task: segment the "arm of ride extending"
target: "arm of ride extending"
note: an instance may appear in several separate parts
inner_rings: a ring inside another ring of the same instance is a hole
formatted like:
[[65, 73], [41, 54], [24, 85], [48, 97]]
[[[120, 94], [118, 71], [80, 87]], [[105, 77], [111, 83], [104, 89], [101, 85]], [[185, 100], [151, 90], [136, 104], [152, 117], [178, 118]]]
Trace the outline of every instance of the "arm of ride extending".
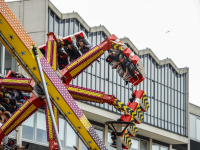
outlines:
[[148, 101], [144, 91], [142, 90], [134, 91], [135, 96], [137, 101], [132, 103], [129, 102], [127, 106], [116, 98], [114, 95], [108, 95], [103, 92], [85, 88], [73, 85], [68, 85], [64, 84], [73, 98], [77, 100], [92, 102], [103, 104], [104, 103], [109, 103], [107, 104], [112, 105], [118, 110], [124, 112], [125, 115], [122, 115], [121, 118], [122, 121], [126, 121], [134, 123], [134, 125], [131, 125], [127, 130], [122, 136], [121, 138], [123, 142], [123, 144], [127, 147], [125, 148], [130, 148], [131, 144], [131, 141], [130, 136], [136, 136], [136, 135], [138, 131], [136, 126], [135, 123], [142, 123], [143, 121], [143, 116], [142, 111], [147, 111], [149, 107]]
[[[132, 120], [136, 119], [138, 123], [144, 122], [143, 121], [143, 116], [142, 111], [144, 111], [144, 109], [142, 108], [147, 108], [147, 110], [145, 109], [147, 111], [149, 106], [148, 101], [147, 99], [143, 100], [145, 98], [141, 97], [139, 98], [140, 94], [145, 95], [145, 92], [142, 90], [135, 91], [138, 97], [137, 98], [137, 102], [130, 103], [130, 102], [126, 105], [115, 97], [114, 95], [108, 95], [103, 92], [77, 86], [71, 85], [65, 85], [65, 86], [74, 99], [79, 100], [92, 102], [101, 103], [108, 103], [109, 105], [113, 105], [116, 109], [132, 116], [133, 116]], [[146, 107], [141, 107], [141, 105], [143, 106], [143, 102]]]
[[[107, 149], [89, 122], [86, 117], [76, 103], [62, 83], [52, 68], [48, 63], [39, 50], [38, 49], [41, 64], [43, 69], [45, 79], [47, 86], [48, 91], [52, 99], [55, 103], [60, 109], [66, 117], [67, 117], [71, 124], [77, 132], [76, 132], [84, 141], [88, 148], [100, 150], [98, 149]], [[5, 0], [0, 0], [0, 17], [1, 21], [0, 28], [1, 32], [0, 35], [0, 41], [13, 56], [20, 64], [23, 68], [36, 83], [40, 84], [41, 82], [37, 64], [35, 58], [31, 49], [30, 50], [31, 45], [35, 45], [34, 41], [31, 38], [4, 1]]]
[[45, 105], [45, 102], [39, 97], [37, 97], [33, 94], [32, 94], [30, 99], [28, 100], [19, 108], [15, 112], [0, 128], [0, 141], [6, 136], [20, 125], [29, 117], [39, 109], [37, 108], [39, 108]]

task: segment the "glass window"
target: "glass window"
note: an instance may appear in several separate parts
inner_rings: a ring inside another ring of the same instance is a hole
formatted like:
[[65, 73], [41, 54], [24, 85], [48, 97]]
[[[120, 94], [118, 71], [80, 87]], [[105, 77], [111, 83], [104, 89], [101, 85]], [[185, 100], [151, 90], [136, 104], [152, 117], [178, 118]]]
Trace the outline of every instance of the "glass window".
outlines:
[[131, 139], [132, 145], [131, 146], [131, 150], [139, 150], [139, 141], [134, 139]]
[[74, 19], [72, 17], [70, 20], [70, 25], [69, 30], [70, 30], [69, 34], [71, 35], [74, 34]]
[[103, 139], [103, 130], [95, 129], [96, 132], [102, 141], [103, 141], [104, 137]]
[[84, 31], [84, 27], [80, 24], [80, 30], [83, 31]]
[[53, 15], [50, 14], [49, 17], [49, 32], [53, 32], [53, 28], [54, 20]]
[[155, 68], [155, 81], [158, 81], [158, 74], [157, 76], [158, 72], [158, 67], [156, 63]]
[[165, 75], [165, 68], [166, 67], [162, 66], [162, 84], [164, 84], [164, 81], [165, 77], [164, 79]]
[[[88, 38], [89, 42], [89, 43], [93, 43], [92, 42], [93, 33], [89, 33], [89, 40]], [[94, 44], [93, 46], [95, 46]]]
[[141, 139], [140, 144], [140, 150], [148, 150], [148, 145], [146, 141], [142, 141]]
[[197, 119], [196, 122], [196, 128], [197, 132], [196, 130], [197, 135], [196, 133], [197, 137], [197, 140], [200, 141], [200, 119]]
[[152, 150], [168, 150], [168, 148], [160, 145], [157, 145], [153, 144], [152, 146]]
[[111, 134], [112, 133], [108, 132], [108, 150], [114, 150], [116, 149], [110, 146], [113, 142], [111, 138]]
[[63, 37], [64, 33], [64, 20], [61, 20], [60, 22], [59, 35]]
[[159, 150], [168, 150], [168, 148], [166, 147], [161, 147], [161, 149]]
[[54, 34], [57, 35], [58, 35], [59, 27], [59, 20], [57, 16], [55, 20], [55, 21]]
[[92, 42], [93, 46], [96, 46], [97, 44], [97, 32], [94, 32], [93, 35], [93, 41]]
[[66, 145], [67, 149], [74, 150], [73, 146], [77, 146], [77, 136], [74, 131], [68, 123], [67, 125], [67, 134]]
[[4, 74], [7, 74], [9, 70], [11, 70], [15, 72], [19, 71], [18, 70], [17, 62], [14, 57], [12, 57], [10, 53], [6, 50], [5, 51], [5, 69]]
[[0, 68], [0, 74], [2, 74], [2, 64], [4, 64], [3, 61], [4, 61], [3, 57], [4, 57], [3, 45], [0, 43], [0, 65], [1, 63]]
[[68, 36], [69, 34], [69, 25], [70, 19], [66, 19], [65, 28], [65, 36]]
[[16, 137], [16, 131], [14, 130], [8, 135], [11, 136]]
[[[101, 38], [100, 40], [101, 36], [101, 32], [98, 32], [97, 35], [97, 44], [100, 44], [101, 42]], [[94, 44], [94, 46], [95, 46], [95, 45]]]
[[59, 118], [59, 135], [61, 142], [63, 148], [64, 146], [64, 142], [65, 128], [65, 120], [61, 118]]
[[159, 150], [159, 146], [157, 145], [152, 145], [152, 150]]
[[22, 138], [32, 140], [34, 140], [34, 120], [35, 114], [31, 115], [22, 125]]
[[78, 32], [79, 30], [79, 23], [77, 19], [74, 19], [75, 21], [74, 33]]
[[44, 143], [48, 143], [47, 140], [46, 124], [46, 121], [45, 114], [40, 112], [37, 112], [37, 141], [40, 142]]

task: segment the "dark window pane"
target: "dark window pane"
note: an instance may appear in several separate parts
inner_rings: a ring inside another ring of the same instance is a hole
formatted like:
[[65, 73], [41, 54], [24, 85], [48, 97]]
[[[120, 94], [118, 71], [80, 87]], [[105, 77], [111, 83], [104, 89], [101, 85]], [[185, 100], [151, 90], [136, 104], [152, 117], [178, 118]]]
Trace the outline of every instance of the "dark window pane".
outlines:
[[74, 33], [78, 32], [79, 30], [79, 23], [77, 19], [74, 19], [75, 21], [74, 20], [75, 24], [74, 29]]
[[74, 19], [72, 19], [74, 18], [70, 19], [70, 26], [69, 30], [70, 30], [69, 34], [71, 35], [74, 34]]
[[42, 143], [46, 143], [47, 144], [48, 143], [47, 140], [46, 125], [46, 121], [45, 114], [40, 112], [37, 112], [37, 141]]
[[66, 19], [65, 26], [65, 36], [68, 36], [69, 34], [69, 29], [70, 19]]
[[57, 35], [58, 35], [59, 27], [59, 19], [56, 17], [55, 21], [54, 34]]
[[32, 115], [23, 123], [22, 128], [22, 138], [30, 140], [34, 140], [34, 123], [35, 123], [34, 119], [35, 115], [34, 114]]
[[63, 37], [64, 35], [64, 20], [61, 20], [59, 30], [59, 35]]
[[49, 32], [53, 32], [53, 30], [54, 18], [53, 17], [50, 13], [49, 18]]

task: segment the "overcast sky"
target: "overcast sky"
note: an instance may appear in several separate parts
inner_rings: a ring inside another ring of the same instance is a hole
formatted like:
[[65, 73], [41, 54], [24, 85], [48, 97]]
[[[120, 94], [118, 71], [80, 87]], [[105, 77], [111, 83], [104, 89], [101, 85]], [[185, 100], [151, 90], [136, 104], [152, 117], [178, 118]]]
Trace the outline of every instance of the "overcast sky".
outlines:
[[[76, 0], [72, 1], [66, 0], [50, 0], [62, 13], [73, 12], [73, 11], [78, 12], [81, 17], [86, 21], [89, 26], [95, 26], [104, 25], [109, 30], [111, 34], [114, 34], [120, 38], [127, 36], [139, 50], [149, 47], [154, 52], [159, 59], [171, 58], [177, 66], [179, 68], [189, 67], [189, 80], [190, 84], [189, 97], [190, 102], [200, 106], [200, 99], [196, 96], [200, 91], [200, 0], [129, 0], [83, 0]], [[166, 33], [167, 31], [171, 32]]]
[[111, 34], [114, 34], [120, 38], [127, 36], [139, 50], [149, 48], [153, 51], [160, 60], [167, 58], [171, 58], [177, 66], [179, 68], [189, 67], [189, 96], [190, 102], [200, 106], [200, 99], [197, 95], [200, 91], [200, 20], [200, 0], [100, 0], [50, 0], [62, 13], [73, 12], [73, 11], [78, 12], [81, 17], [86, 21], [89, 26], [95, 26], [104, 25], [109, 30]]

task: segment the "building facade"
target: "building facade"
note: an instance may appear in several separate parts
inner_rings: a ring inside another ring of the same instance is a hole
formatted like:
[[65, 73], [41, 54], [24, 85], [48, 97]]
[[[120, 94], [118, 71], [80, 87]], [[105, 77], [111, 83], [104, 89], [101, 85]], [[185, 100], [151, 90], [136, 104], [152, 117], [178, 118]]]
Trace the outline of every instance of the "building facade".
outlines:
[[[137, 125], [139, 131], [137, 136], [132, 139], [132, 150], [189, 150], [193, 141], [198, 143], [199, 139], [199, 135], [192, 136], [190, 141], [190, 135], [191, 127], [189, 124], [189, 118], [195, 118], [189, 111], [189, 68], [178, 68], [171, 59], [159, 60], [154, 53], [150, 49], [138, 50], [128, 38], [120, 38], [133, 52], [139, 56], [143, 63], [147, 77], [144, 81], [137, 86], [133, 88], [130, 83], [126, 86], [124, 81], [117, 75], [116, 70], [113, 70], [105, 61], [107, 52], [99, 59], [101, 64], [94, 62], [93, 67], [89, 67], [85, 71], [72, 81], [72, 84], [80, 86], [105, 92], [106, 94], [115, 95], [118, 99], [127, 104], [129, 98], [134, 90], [143, 89], [147, 95], [150, 105], [150, 109], [144, 115], [144, 123]], [[64, 14], [60, 13], [58, 9], [48, 0], [25, 0], [21, 1], [16, 1], [8, 3], [11, 8], [19, 20], [38, 46], [46, 43], [47, 38], [46, 34], [52, 30], [56, 35], [64, 37], [75, 33], [79, 31], [84, 31], [89, 40], [94, 46], [101, 43], [107, 37], [111, 35], [109, 31], [104, 26], [90, 27], [76, 12]], [[110, 131], [104, 122], [119, 119], [120, 113], [114, 107], [107, 104], [99, 104], [76, 101], [90, 121], [99, 135], [105, 143], [109, 150], [114, 149], [109, 146], [112, 142], [110, 136]], [[29, 142], [31, 143], [31, 149], [48, 149], [48, 144], [46, 138], [45, 113], [41, 108], [40, 111], [34, 114], [19, 127], [19, 133], [12, 132], [10, 136], [17, 139], [18, 144]], [[62, 144], [65, 149], [73, 149], [73, 145], [77, 146], [79, 150], [85, 150], [86, 148], [78, 138], [71, 128], [64, 119], [60, 116], [60, 136]], [[10, 70], [24, 73], [22, 69], [18, 66], [16, 62], [1, 44], [0, 63], [0, 74], [4, 75]], [[196, 122], [199, 123], [198, 115], [196, 115]], [[35, 9], [33, 10], [33, 5]]]

